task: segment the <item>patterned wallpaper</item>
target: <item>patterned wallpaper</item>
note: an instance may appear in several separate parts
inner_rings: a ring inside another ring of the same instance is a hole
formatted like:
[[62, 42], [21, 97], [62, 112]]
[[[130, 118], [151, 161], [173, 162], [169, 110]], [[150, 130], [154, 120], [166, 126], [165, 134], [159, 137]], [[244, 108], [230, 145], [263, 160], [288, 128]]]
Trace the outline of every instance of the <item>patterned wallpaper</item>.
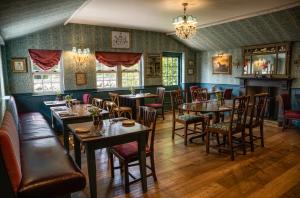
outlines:
[[[60, 49], [64, 50], [63, 57], [65, 90], [86, 89], [90, 89], [95, 88], [95, 59], [93, 53], [90, 56], [86, 71], [88, 74], [88, 84], [85, 86], [76, 86], [75, 81], [74, 63], [70, 55], [70, 51], [73, 46], [84, 48], [89, 47], [92, 52], [96, 50], [111, 51], [119, 51], [142, 52], [146, 58], [147, 53], [178, 52], [185, 52], [185, 63], [189, 60], [195, 60], [196, 52], [174, 39], [161, 33], [137, 30], [124, 29], [88, 25], [70, 24], [65, 26], [61, 25], [16, 39], [6, 41], [6, 59], [9, 66], [11, 57], [28, 57], [28, 48], [43, 49]], [[11, 93], [31, 93], [33, 89], [31, 70], [29, 65], [29, 72], [24, 74], [20, 73], [12, 73], [9, 67], [7, 70], [9, 83]], [[128, 50], [113, 50], [110, 46], [110, 36], [111, 30], [122, 30], [131, 32], [132, 47]], [[161, 84], [161, 78], [145, 78], [145, 85], [156, 85]], [[186, 82], [195, 82], [197, 78], [196, 67], [195, 69], [194, 75], [188, 75], [186, 78]]]
[[268, 14], [258, 16], [213, 26], [204, 28], [198, 29], [197, 33], [195, 37], [191, 39], [186, 41], [182, 41], [191, 47], [200, 50], [209, 50], [232, 49], [238, 48], [242, 46], [287, 41], [300, 41], [300, 6], [293, 8]]
[[[198, 74], [201, 83], [224, 84], [234, 84], [239, 85], [239, 79], [235, 78], [241, 76], [243, 70], [241, 65], [243, 64], [242, 49], [240, 48], [235, 48], [237, 49], [218, 50], [204, 51], [200, 53], [197, 56], [198, 61], [201, 63], [201, 67], [198, 70]], [[220, 52], [232, 55], [232, 75], [216, 74], [212, 74], [212, 56], [216, 55]], [[293, 44], [291, 62], [291, 77], [295, 78], [292, 83], [292, 88], [300, 88], [300, 42], [294, 42]], [[240, 65], [237, 67], [237, 63]]]

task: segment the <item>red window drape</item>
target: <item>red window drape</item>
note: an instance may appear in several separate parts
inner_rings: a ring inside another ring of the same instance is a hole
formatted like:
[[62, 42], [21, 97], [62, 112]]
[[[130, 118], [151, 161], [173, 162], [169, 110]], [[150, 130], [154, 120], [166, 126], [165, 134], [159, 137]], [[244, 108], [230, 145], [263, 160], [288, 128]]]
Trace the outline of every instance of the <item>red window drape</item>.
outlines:
[[107, 66], [112, 67], [121, 65], [127, 67], [133, 66], [134, 65], [139, 62], [140, 59], [142, 55], [142, 53], [132, 53], [114, 52], [95, 52], [96, 59], [101, 63], [105, 64]]
[[29, 49], [29, 54], [33, 62], [34, 63], [40, 68], [45, 71], [50, 69], [52, 68], [59, 63], [61, 56], [62, 51], [60, 50], [47, 50], [33, 49]]

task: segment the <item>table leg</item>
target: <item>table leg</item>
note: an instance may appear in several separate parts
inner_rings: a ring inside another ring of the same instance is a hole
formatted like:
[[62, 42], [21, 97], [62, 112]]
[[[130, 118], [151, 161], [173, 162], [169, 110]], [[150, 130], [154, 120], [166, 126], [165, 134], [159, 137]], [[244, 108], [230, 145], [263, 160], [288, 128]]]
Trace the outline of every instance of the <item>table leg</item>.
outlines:
[[147, 192], [147, 184], [146, 167], [146, 155], [145, 148], [147, 139], [146, 134], [141, 134], [143, 135], [140, 135], [138, 143], [138, 147], [140, 166], [140, 170], [142, 181], [142, 186], [143, 192]]
[[86, 145], [87, 159], [88, 171], [89, 183], [90, 193], [90, 197], [92, 198], [96, 198], [97, 196], [97, 192], [96, 177], [96, 173], [95, 150], [92, 148], [87, 144]]
[[139, 98], [137, 98], [136, 101], [136, 109], [135, 107], [136, 115], [136, 119], [138, 122], [140, 118], [139, 115], [140, 117], [139, 112], [139, 108], [141, 103], [141, 99]]
[[62, 129], [63, 132], [64, 146], [67, 152], [68, 154], [69, 152], [69, 134], [67, 130], [66, 131], [67, 127], [64, 123]]
[[75, 157], [75, 161], [79, 168], [81, 168], [81, 155], [80, 142], [75, 135], [73, 135], [74, 147]]
[[54, 120], [53, 111], [51, 111], [51, 125], [54, 130]]

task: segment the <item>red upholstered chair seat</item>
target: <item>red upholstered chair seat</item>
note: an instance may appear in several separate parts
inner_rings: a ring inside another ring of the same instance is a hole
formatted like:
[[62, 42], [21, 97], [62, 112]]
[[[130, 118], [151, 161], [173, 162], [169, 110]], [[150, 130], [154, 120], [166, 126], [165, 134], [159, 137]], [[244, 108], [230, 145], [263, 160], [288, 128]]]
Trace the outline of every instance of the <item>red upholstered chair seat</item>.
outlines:
[[300, 119], [300, 111], [286, 111], [285, 114], [286, 118], [289, 119]]
[[[128, 160], [134, 158], [136, 158], [138, 154], [138, 146], [137, 142], [132, 142], [124, 144], [114, 146], [113, 149], [121, 156], [125, 159]], [[150, 149], [147, 145], [146, 150], [146, 155], [150, 153]]]
[[151, 103], [149, 104], [144, 105], [146, 106], [156, 108], [161, 108], [163, 105], [159, 103]]

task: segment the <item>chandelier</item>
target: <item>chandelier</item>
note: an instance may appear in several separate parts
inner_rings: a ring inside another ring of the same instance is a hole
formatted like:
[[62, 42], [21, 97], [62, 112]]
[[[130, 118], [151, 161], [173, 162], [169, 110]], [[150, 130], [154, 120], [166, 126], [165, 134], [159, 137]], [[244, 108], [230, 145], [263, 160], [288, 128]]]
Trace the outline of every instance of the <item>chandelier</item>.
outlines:
[[173, 19], [173, 25], [174, 25], [176, 30], [176, 34], [179, 38], [184, 39], [188, 39], [194, 36], [196, 32], [196, 26], [197, 22], [195, 17], [191, 15], [187, 15], [186, 12], [186, 8], [188, 5], [188, 3], [183, 3], [184, 11], [184, 15], [177, 16], [177, 17]]

